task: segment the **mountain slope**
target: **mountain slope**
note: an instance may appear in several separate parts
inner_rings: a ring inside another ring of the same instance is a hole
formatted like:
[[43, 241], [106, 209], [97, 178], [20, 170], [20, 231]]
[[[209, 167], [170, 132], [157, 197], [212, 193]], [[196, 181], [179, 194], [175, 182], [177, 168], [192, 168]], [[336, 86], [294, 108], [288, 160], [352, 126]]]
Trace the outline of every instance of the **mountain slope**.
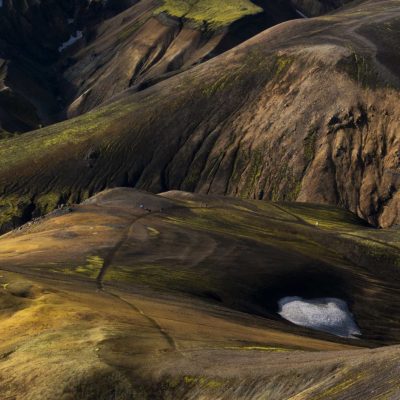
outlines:
[[[353, 0], [291, 0], [291, 2], [296, 8], [298, 10], [304, 14], [309, 17], [313, 17], [321, 15], [341, 7], [346, 4], [351, 3], [357, 3]], [[364, 1], [362, 0], [358, 0], [358, 4]]]
[[139, 2], [129, 0], [97, 1], [77, 0], [73, 2], [47, 0], [40, 2], [16, 2], [6, 0], [0, 10], [0, 124], [4, 131], [3, 135], [28, 131], [87, 111], [131, 86], [148, 86], [165, 75], [208, 59], [232, 47], [268, 27], [297, 16], [288, 0], [270, 2], [264, 9], [247, 0], [237, 0], [221, 4], [212, 0], [186, 1], [165, 1], [144, 0]]
[[[225, 54], [138, 93], [134, 90], [126, 92], [107, 105], [72, 120], [0, 142], [0, 187], [3, 194], [3, 221], [5, 228], [32, 215], [40, 215], [42, 205], [52, 208], [59, 203], [79, 201], [107, 187], [120, 186], [133, 186], [156, 192], [174, 189], [265, 199], [316, 202], [339, 205], [352, 211], [375, 225], [388, 226], [399, 222], [399, 145], [397, 112], [398, 108], [397, 40], [399, 33], [398, 16], [400, 12], [396, 1], [363, 3], [361, 17], [358, 7], [324, 17], [288, 22], [270, 29]], [[385, 36], [376, 33], [384, 30]]]

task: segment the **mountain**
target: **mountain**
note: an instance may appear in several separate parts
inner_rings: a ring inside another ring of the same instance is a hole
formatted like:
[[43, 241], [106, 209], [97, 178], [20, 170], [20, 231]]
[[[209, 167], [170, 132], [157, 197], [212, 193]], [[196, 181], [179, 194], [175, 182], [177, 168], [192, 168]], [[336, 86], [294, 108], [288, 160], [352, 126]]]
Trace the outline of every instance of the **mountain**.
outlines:
[[187, 2], [171, 0], [161, 7], [160, 2], [146, 0], [139, 2], [128, 0], [98, 1], [78, 0], [73, 2], [35, 1], [22, 2], [6, 0], [0, 10], [0, 45], [2, 93], [0, 121], [5, 132], [23, 132], [89, 111], [115, 95], [132, 86], [144, 87], [177, 71], [208, 59], [224, 51], [266, 28], [280, 22], [298, 16], [288, 0], [275, 1], [263, 7], [255, 5], [249, 0], [238, 0], [222, 4], [207, 0], [200, 1], [191, 11]]
[[399, 117], [400, 5], [398, 0], [0, 0], [0, 335], [0, 399], [29, 400], [319, 400], [400, 399], [398, 371], [400, 352], [399, 292], [400, 288], [400, 134]]
[[134, 87], [122, 92], [99, 107], [76, 118], [35, 131], [0, 141], [0, 187], [5, 211], [2, 218], [3, 230], [63, 203], [79, 201], [108, 187], [127, 186], [158, 192], [174, 189], [282, 201], [302, 201], [338, 205], [350, 210], [374, 225], [385, 227], [399, 222], [399, 174], [397, 102], [398, 95], [397, 52], [397, 2], [386, 1], [382, 3], [368, 2], [355, 6], [328, 16], [291, 21], [275, 26], [219, 56], [138, 92]]

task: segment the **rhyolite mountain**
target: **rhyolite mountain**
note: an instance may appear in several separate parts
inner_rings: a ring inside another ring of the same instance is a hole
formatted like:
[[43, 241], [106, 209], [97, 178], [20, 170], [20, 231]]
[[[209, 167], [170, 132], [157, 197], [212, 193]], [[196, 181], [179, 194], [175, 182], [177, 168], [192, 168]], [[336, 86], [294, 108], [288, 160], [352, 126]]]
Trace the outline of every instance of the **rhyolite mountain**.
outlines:
[[[219, 46], [231, 31], [220, 28], [229, 21], [237, 20], [237, 10], [222, 15], [209, 11], [207, 15], [213, 33], [206, 41], [193, 38], [204, 36], [204, 23], [197, 24], [198, 9], [183, 25], [169, 24], [168, 12], [142, 1], [99, 23], [95, 33], [74, 44], [58, 61], [64, 66], [63, 81], [65, 98], [74, 99], [64, 111], [79, 116], [41, 129], [0, 140], [0, 184], [3, 229], [7, 229], [33, 216], [42, 214], [62, 203], [78, 202], [107, 187], [130, 186], [157, 192], [173, 189], [264, 199], [332, 204], [347, 208], [374, 225], [385, 227], [399, 222], [399, 176], [398, 65], [399, 11], [397, 1], [355, 2], [332, 14], [316, 18], [292, 20], [275, 26], [205, 62], [218, 37]], [[179, 43], [187, 45], [187, 57], [178, 56]], [[243, 12], [258, 13], [260, 8], [239, 7]], [[202, 59], [200, 65], [185, 68], [185, 60], [191, 65]], [[16, 68], [26, 68], [27, 63], [16, 63]], [[58, 42], [53, 44], [53, 54], [57, 53]], [[178, 11], [167, 1], [171, 13]], [[16, 103], [5, 101], [7, 107]], [[13, 89], [2, 89], [6, 94]]]
[[400, 0], [103, 0], [0, 0], [0, 399], [29, 400], [356, 400], [400, 399], [400, 320], [397, 315], [400, 303], [400, 100]]
[[73, 1], [19, 1], [5, 0], [0, 8], [0, 55], [1, 77], [0, 122], [5, 132], [23, 132], [87, 111], [129, 87], [137, 85], [147, 86], [164, 75], [210, 58], [224, 51], [272, 25], [298, 16], [288, 0], [276, 1], [264, 6], [254, 4], [249, 0], [228, 1], [222, 9], [218, 2], [200, 1], [196, 11], [189, 12], [189, 2], [169, 1], [163, 7], [161, 2], [145, 0], [140, 2], [128, 0], [96, 1], [81, 0]]
[[118, 93], [132, 86], [143, 88], [180, 70], [213, 57], [265, 29], [278, 23], [304, 15], [317, 15], [343, 5], [340, 1], [321, 2], [314, 0], [307, 2], [281, 0], [253, 3], [249, 0], [238, 0], [221, 4], [212, 1], [182, 2], [172, 0], [165, 3], [145, 0], [139, 2], [131, 0], [93, 1], [84, 0], [66, 1], [22, 1], [4, 0], [0, 9], [0, 118], [3, 134], [28, 131], [88, 111]]

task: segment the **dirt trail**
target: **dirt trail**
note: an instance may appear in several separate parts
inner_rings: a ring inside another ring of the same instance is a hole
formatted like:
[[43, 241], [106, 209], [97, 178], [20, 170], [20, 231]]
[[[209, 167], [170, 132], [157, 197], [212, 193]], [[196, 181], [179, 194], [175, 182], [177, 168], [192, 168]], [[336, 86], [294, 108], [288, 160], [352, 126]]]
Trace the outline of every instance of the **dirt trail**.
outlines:
[[182, 356], [185, 356], [180, 350], [177, 343], [173, 337], [152, 317], [147, 314], [141, 309], [136, 305], [130, 301], [125, 300], [125, 299], [113, 292], [106, 290], [102, 287], [101, 291], [106, 294], [113, 297], [126, 305], [142, 316], [144, 318], [159, 332], [162, 337], [164, 337], [166, 341], [171, 348]]
[[150, 215], [159, 214], [157, 213], [148, 213], [150, 214], [145, 214], [134, 218], [123, 232], [121, 237], [114, 246], [104, 259], [103, 265], [97, 277], [96, 278], [96, 282], [99, 289], [103, 289], [103, 279], [108, 269], [111, 265], [116, 255], [121, 248], [128, 239], [130, 235], [132, 229], [135, 223], [144, 218]]

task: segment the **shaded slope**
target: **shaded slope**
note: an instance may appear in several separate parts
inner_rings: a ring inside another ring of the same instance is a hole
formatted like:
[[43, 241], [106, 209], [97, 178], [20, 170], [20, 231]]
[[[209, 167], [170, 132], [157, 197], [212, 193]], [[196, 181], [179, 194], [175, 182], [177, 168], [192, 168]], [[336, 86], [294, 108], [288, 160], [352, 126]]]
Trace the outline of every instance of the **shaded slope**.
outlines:
[[[125, 188], [103, 192], [70, 211], [59, 211], [0, 238], [0, 330], [1, 334], [0, 393], [3, 397], [82, 399], [175, 399], [186, 398], [257, 399], [261, 397], [278, 400], [362, 398], [368, 400], [398, 396], [399, 346], [371, 349], [361, 348], [399, 341], [398, 321], [392, 318], [398, 308], [398, 263], [400, 252], [399, 233], [394, 230], [378, 230], [370, 227], [350, 213], [330, 207], [305, 204], [282, 204], [171, 192], [157, 196]], [[311, 298], [328, 295], [339, 296], [348, 302], [362, 333], [361, 340], [343, 339], [289, 324], [276, 313], [276, 301], [287, 293]], [[96, 279], [103, 268], [103, 289], [98, 291]]]
[[60, 84], [61, 76], [60, 72], [55, 65], [60, 56], [59, 48], [62, 43], [68, 41], [70, 37], [78, 31], [97, 24], [105, 18], [109, 17], [132, 4], [130, 0], [115, 0], [108, 2], [79, 0], [73, 1], [54, 1], [50, 0], [38, 1], [25, 1], [3, 0], [0, 9], [0, 127], [12, 134], [31, 130], [58, 120], [65, 104]]
[[345, 5], [349, 3], [356, 3], [356, 1], [359, 3], [363, 2], [363, 0], [303, 0], [291, 0], [291, 2], [296, 8], [298, 10], [304, 14], [308, 17], [313, 17], [321, 15], [332, 11]]
[[223, 52], [266, 28], [297, 16], [287, 0], [280, 2], [275, 1], [264, 10], [248, 0], [236, 0], [222, 5], [211, 0], [192, 3], [188, 0], [176, 3], [168, 2], [163, 6], [161, 1], [145, 0], [139, 2], [128, 0], [114, 0], [109, 2], [80, 0], [55, 2], [51, 0], [21, 3], [6, 0], [0, 10], [0, 55], [1, 71], [0, 124], [5, 132], [16, 133], [28, 131], [88, 111], [131, 86], [147, 86], [158, 80], [163, 79], [163, 75], [186, 68]]

